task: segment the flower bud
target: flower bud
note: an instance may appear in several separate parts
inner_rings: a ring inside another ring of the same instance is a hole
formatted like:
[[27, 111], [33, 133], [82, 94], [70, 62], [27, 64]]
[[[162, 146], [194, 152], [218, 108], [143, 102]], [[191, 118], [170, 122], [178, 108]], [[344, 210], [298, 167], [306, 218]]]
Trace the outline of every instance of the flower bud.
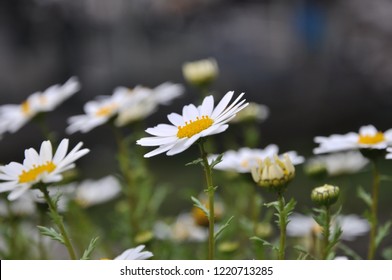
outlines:
[[318, 187], [314, 189], [313, 190], [311, 194], [311, 198], [314, 203], [321, 206], [329, 206], [333, 204], [337, 201], [340, 192], [339, 187], [326, 184], [325, 185]]
[[249, 105], [239, 112], [236, 115], [231, 121], [233, 123], [238, 123], [252, 121], [261, 122], [267, 119], [269, 115], [269, 109], [267, 106], [260, 104], [255, 103], [250, 101]]
[[215, 59], [209, 58], [211, 59], [205, 59], [197, 61], [184, 63], [182, 68], [184, 77], [189, 83], [198, 86], [204, 86], [210, 84], [217, 76], [219, 71], [217, 63]]
[[276, 154], [272, 159], [268, 157], [263, 160], [259, 162], [257, 167], [252, 169], [252, 178], [259, 186], [268, 188], [275, 191], [280, 191], [284, 190], [289, 182], [294, 178], [295, 174], [295, 169], [288, 155], [289, 154], [284, 154], [283, 159], [280, 159]]

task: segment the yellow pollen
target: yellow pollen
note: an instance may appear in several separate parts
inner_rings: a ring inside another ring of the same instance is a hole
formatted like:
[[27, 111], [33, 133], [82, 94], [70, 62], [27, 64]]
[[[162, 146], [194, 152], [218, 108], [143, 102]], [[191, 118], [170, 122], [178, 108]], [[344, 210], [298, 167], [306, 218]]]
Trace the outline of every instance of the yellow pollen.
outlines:
[[95, 116], [104, 117], [110, 115], [117, 107], [117, 105], [115, 104], [110, 104], [105, 106], [104, 106], [99, 109], [95, 114], [97, 115]]
[[21, 109], [23, 114], [28, 115], [30, 112], [30, 106], [27, 100], [21, 104]]
[[383, 133], [379, 131], [374, 135], [370, 135], [366, 134], [364, 135], [360, 135], [358, 141], [359, 144], [374, 145], [379, 143], [385, 141], [385, 138]]
[[44, 173], [51, 173], [54, 169], [55, 171], [56, 165], [52, 162], [48, 162], [42, 165], [37, 165], [39, 166], [34, 165], [32, 169], [25, 171], [27, 170], [22, 171], [22, 172], [19, 176], [19, 183], [28, 183], [36, 180], [38, 176]]
[[196, 121], [192, 121], [186, 122], [184, 126], [178, 126], [178, 130], [177, 135], [178, 138], [185, 138], [185, 137], [189, 138], [198, 133], [210, 127], [213, 123], [214, 122], [210, 117], [206, 116], [202, 116], [201, 118], [197, 117]]

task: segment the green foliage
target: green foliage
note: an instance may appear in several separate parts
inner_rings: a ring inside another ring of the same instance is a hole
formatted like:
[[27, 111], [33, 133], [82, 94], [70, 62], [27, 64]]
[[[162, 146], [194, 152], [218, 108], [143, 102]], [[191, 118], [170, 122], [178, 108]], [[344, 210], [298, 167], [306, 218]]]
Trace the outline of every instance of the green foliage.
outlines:
[[96, 244], [99, 238], [100, 237], [94, 237], [96, 238], [92, 238], [89, 244], [87, 249], [84, 252], [81, 258], [81, 260], [86, 260], [90, 259], [90, 257], [93, 251], [96, 247], [97, 244]]
[[198, 208], [203, 211], [203, 212], [209, 220], [209, 211], [197, 198], [192, 196], [191, 199], [194, 203], [194, 206]]
[[223, 225], [215, 232], [214, 237], [215, 242], [218, 238], [230, 224], [234, 217], [235, 216], [231, 216], [224, 225]]
[[378, 228], [378, 232], [375, 241], [376, 239], [376, 249], [379, 246], [382, 241], [390, 232], [391, 227], [392, 225], [392, 221], [388, 221], [383, 225]]
[[64, 237], [53, 228], [49, 228], [42, 226], [37, 226], [39, 230], [42, 235], [47, 236], [54, 240], [58, 241], [63, 244], [65, 245], [65, 242]]

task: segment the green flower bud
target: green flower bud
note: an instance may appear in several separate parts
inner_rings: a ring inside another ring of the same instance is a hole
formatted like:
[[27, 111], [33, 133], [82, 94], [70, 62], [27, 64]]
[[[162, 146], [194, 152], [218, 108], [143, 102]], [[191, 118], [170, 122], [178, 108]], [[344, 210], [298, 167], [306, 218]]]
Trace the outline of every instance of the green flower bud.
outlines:
[[311, 194], [311, 198], [314, 203], [321, 206], [329, 206], [335, 203], [337, 200], [339, 196], [340, 191], [339, 187], [325, 184], [324, 186], [321, 186], [314, 189], [313, 190]]
[[219, 71], [217, 63], [215, 59], [209, 58], [211, 59], [205, 59], [197, 61], [184, 63], [182, 68], [184, 77], [190, 84], [198, 86], [204, 86], [210, 84], [218, 75]]

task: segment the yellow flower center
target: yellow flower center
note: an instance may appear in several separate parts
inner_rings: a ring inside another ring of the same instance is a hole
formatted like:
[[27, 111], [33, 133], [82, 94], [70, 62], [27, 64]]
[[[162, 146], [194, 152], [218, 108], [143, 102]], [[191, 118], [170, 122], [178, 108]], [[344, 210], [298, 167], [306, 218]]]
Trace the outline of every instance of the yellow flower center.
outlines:
[[44, 173], [51, 173], [54, 169], [55, 171], [56, 165], [51, 161], [41, 165], [33, 165], [33, 168], [29, 170], [23, 170], [21, 174], [19, 176], [19, 183], [27, 183], [35, 181], [37, 177]]
[[359, 144], [372, 145], [374, 145], [382, 142], [385, 141], [385, 138], [383, 133], [380, 131], [373, 135], [364, 134], [366, 135], [360, 135], [358, 141]]
[[201, 118], [197, 117], [196, 121], [192, 121], [186, 122], [184, 126], [178, 126], [178, 130], [177, 135], [178, 138], [185, 138], [185, 137], [189, 138], [198, 133], [208, 128], [212, 125], [214, 121], [208, 116], [202, 116]]
[[95, 112], [96, 116], [101, 117], [105, 117], [111, 115], [113, 111], [117, 108], [117, 105], [115, 104], [110, 104], [105, 106], [104, 106], [100, 108], [100, 109]]
[[25, 115], [29, 115], [29, 114], [31, 110], [29, 109], [31, 109], [29, 104], [27, 100], [21, 104], [21, 109], [23, 114]]

